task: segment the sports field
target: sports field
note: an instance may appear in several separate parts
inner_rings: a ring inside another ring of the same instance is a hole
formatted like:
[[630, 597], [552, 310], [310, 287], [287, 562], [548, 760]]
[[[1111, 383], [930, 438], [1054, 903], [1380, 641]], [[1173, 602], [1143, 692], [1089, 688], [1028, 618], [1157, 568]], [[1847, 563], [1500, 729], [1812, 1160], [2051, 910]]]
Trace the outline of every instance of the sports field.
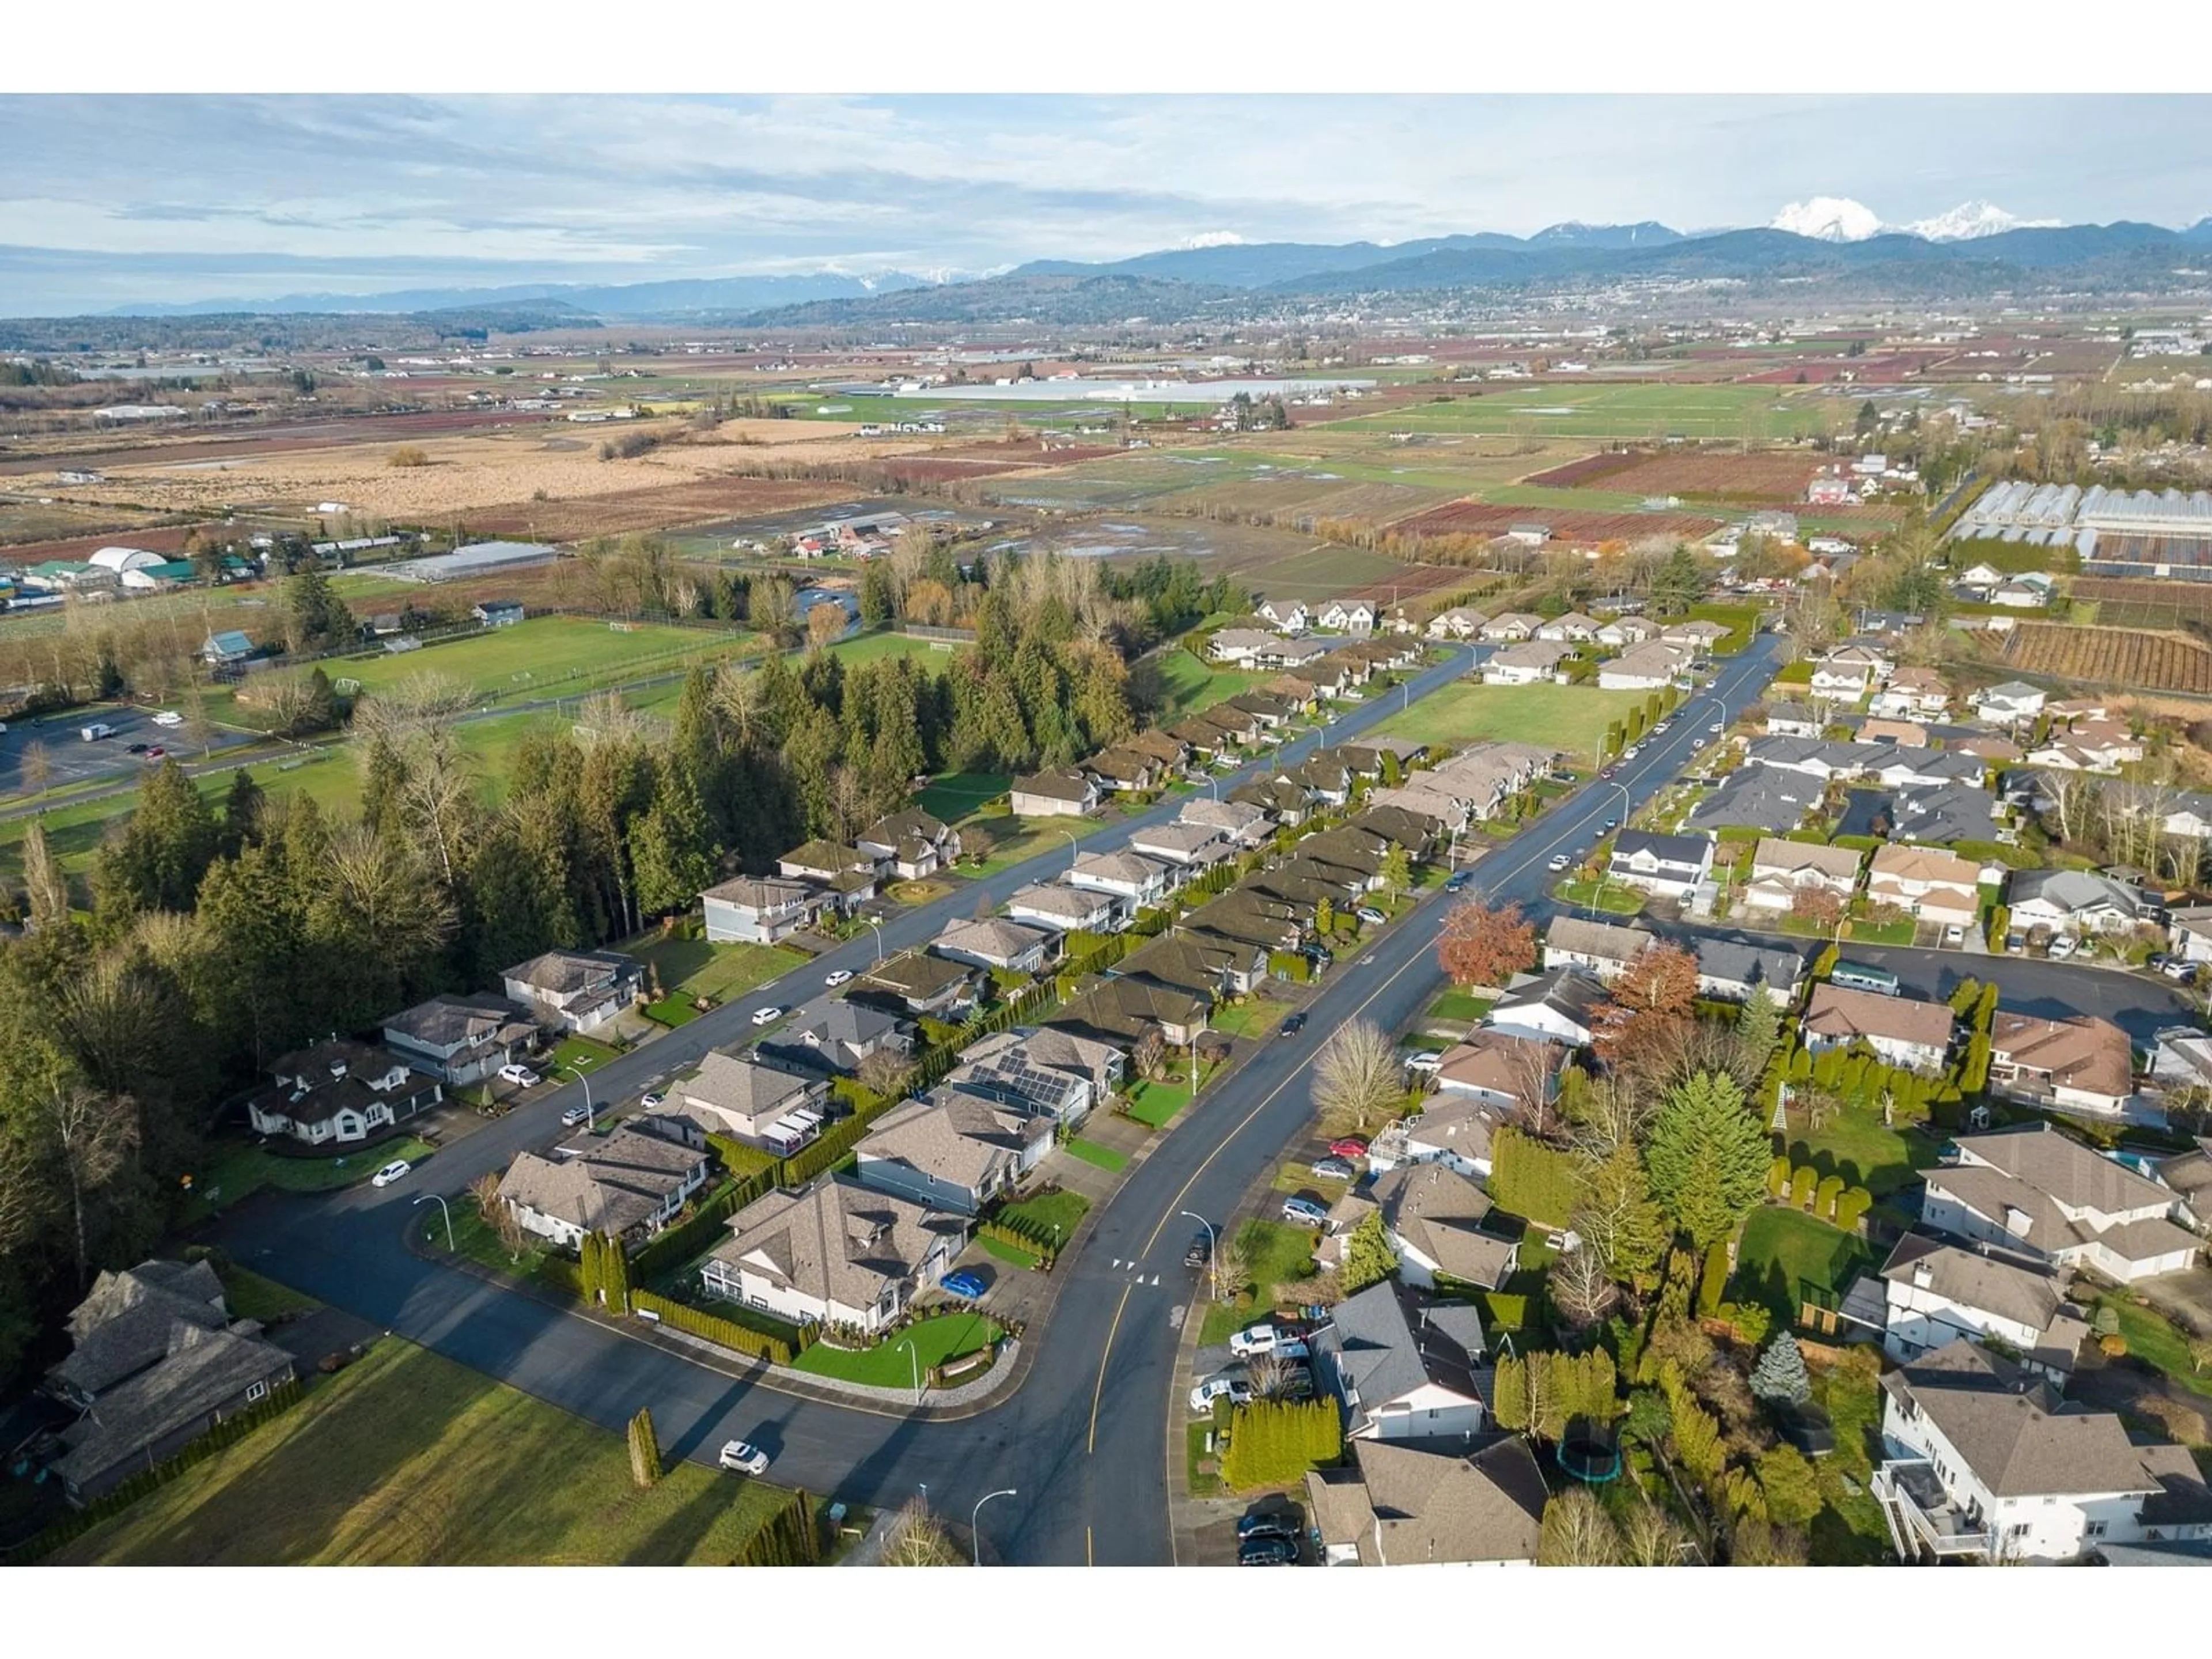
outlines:
[[1856, 407], [1846, 398], [1790, 396], [1767, 386], [1640, 383], [1631, 385], [1555, 385], [1464, 396], [1351, 418], [1342, 426], [1420, 433], [1508, 433], [1610, 439], [1778, 439], [1800, 437], [1832, 429], [1855, 415]]
[[1510, 740], [1550, 746], [1586, 762], [1594, 758], [1609, 723], [1626, 719], [1629, 709], [1643, 702], [1644, 694], [1553, 684], [1492, 686], [1463, 681], [1438, 690], [1381, 725], [1382, 732], [1428, 743], [1462, 745], [1477, 739]]
[[582, 617], [544, 617], [416, 651], [324, 664], [333, 680], [352, 679], [371, 693], [426, 672], [439, 674], [486, 694], [558, 695], [662, 669], [672, 672], [692, 658], [725, 653], [754, 645], [758, 636], [741, 632], [637, 623], [617, 623]]
[[56, 1563], [162, 1565], [726, 1565], [786, 1497], [783, 1490], [675, 1460], [668, 1447], [677, 1425], [659, 1425], [667, 1474], [645, 1492], [633, 1485], [624, 1438], [416, 1346], [386, 1336], [354, 1365], [313, 1388], [306, 1400], [64, 1548]]

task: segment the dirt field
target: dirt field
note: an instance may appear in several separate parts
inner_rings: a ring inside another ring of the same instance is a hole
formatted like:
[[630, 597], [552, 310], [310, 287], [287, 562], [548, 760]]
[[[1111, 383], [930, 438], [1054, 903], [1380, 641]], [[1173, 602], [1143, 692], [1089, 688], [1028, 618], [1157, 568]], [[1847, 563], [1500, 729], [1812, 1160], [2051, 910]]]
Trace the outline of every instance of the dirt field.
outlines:
[[[201, 509], [236, 505], [308, 514], [324, 500], [343, 501], [356, 517], [431, 524], [487, 510], [514, 514], [516, 502], [557, 504], [692, 484], [748, 471], [770, 452], [780, 464], [835, 463], [900, 453], [896, 444], [854, 439], [848, 427], [820, 422], [739, 421], [727, 422], [711, 438], [691, 440], [670, 422], [549, 427], [418, 441], [429, 465], [396, 468], [388, 464], [396, 445], [381, 441], [296, 450], [272, 447], [206, 461], [161, 458], [107, 464], [108, 484], [80, 488], [79, 493], [96, 501], [103, 493], [160, 507]], [[660, 432], [672, 441], [635, 459], [600, 460], [599, 444], [641, 432]], [[690, 516], [705, 517], [726, 510], [711, 497]]]
[[2203, 696], [2212, 695], [2212, 651], [2191, 638], [2130, 629], [2024, 622], [2018, 623], [2000, 649], [2004, 664], [2013, 670], [2078, 680], [2090, 684]]
[[1610, 513], [1553, 510], [1463, 501], [1431, 510], [1395, 526], [1397, 533], [1410, 536], [1504, 534], [1515, 522], [1540, 522], [1549, 526], [1556, 540], [1580, 542], [1629, 540], [1654, 536], [1701, 537], [1720, 527], [1718, 520], [1673, 514]]
[[1607, 490], [1648, 495], [1671, 495], [1748, 502], [1792, 502], [1801, 500], [1808, 483], [1818, 469], [1819, 459], [1808, 453], [1782, 452], [1726, 454], [1691, 452], [1671, 453], [1639, 451], [1597, 456], [1529, 478], [1528, 483], [1559, 487], [1601, 483]]

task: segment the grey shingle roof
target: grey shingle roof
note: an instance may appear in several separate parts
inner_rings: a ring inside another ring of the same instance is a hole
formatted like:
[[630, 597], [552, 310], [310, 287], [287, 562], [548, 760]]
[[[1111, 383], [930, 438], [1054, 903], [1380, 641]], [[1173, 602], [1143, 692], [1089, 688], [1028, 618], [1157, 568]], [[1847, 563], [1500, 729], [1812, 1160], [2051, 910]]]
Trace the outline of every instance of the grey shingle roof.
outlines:
[[1928, 1290], [1962, 1306], [1979, 1310], [2042, 1331], [2065, 1303], [2055, 1277], [2028, 1267], [1912, 1233], [1900, 1238], [1881, 1272], [1884, 1279], [1904, 1284], [1916, 1283], [1916, 1273], [1925, 1273], [1930, 1279]]
[[2154, 1492], [2160, 1489], [2115, 1415], [2067, 1408], [2055, 1411], [2014, 1364], [1963, 1339], [1905, 1365], [1882, 1380], [1893, 1395], [1917, 1407], [1954, 1449], [1985, 1488], [1996, 1498]]
[[103, 1271], [66, 1322], [74, 1346], [69, 1357], [52, 1368], [50, 1376], [82, 1395], [94, 1395], [159, 1360], [169, 1349], [172, 1330], [179, 1322], [204, 1329], [220, 1329], [228, 1322], [220, 1281], [210, 1264], [149, 1261], [123, 1273]]
[[1479, 1398], [1473, 1376], [1473, 1358], [1443, 1331], [1415, 1328], [1421, 1308], [1431, 1304], [1392, 1280], [1386, 1279], [1337, 1304], [1320, 1340], [1323, 1350], [1330, 1353], [1337, 1378], [1357, 1393], [1360, 1404], [1353, 1412], [1352, 1426], [1355, 1431], [1376, 1408], [1432, 1382], [1472, 1399]]

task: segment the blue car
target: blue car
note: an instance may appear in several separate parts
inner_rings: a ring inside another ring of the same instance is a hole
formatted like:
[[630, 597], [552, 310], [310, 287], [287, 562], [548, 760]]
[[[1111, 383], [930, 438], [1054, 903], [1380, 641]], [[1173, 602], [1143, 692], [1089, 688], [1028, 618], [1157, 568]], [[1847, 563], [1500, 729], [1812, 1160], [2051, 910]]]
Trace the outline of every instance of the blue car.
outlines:
[[961, 1270], [946, 1275], [940, 1282], [941, 1288], [952, 1294], [970, 1300], [979, 1299], [986, 1293], [988, 1286], [983, 1279], [973, 1271]]
[[1471, 878], [1471, 872], [1461, 871], [1455, 872], [1448, 878], [1444, 884], [1445, 890], [1454, 892], [1459, 891], [1468, 885]]

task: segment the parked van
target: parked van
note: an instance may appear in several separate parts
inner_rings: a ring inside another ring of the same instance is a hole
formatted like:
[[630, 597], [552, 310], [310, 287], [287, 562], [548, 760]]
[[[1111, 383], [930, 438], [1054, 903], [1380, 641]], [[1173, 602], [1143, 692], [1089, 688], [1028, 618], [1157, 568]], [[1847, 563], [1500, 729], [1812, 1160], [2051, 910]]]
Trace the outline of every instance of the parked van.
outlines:
[[1897, 975], [1881, 968], [1838, 960], [1830, 974], [1830, 982], [1838, 987], [1891, 996], [1899, 995], [1902, 985]]
[[113, 736], [114, 729], [110, 724], [94, 722], [81, 728], [81, 739], [88, 742], [100, 740]]

